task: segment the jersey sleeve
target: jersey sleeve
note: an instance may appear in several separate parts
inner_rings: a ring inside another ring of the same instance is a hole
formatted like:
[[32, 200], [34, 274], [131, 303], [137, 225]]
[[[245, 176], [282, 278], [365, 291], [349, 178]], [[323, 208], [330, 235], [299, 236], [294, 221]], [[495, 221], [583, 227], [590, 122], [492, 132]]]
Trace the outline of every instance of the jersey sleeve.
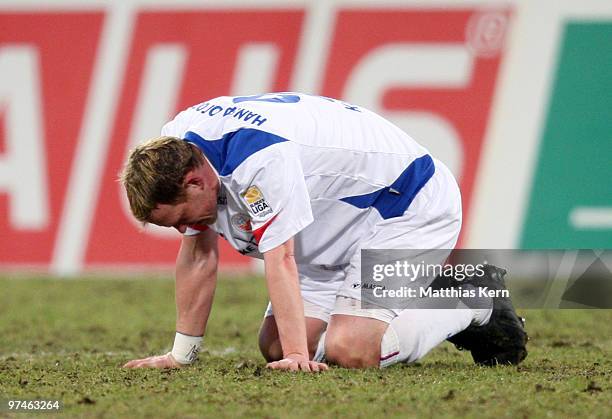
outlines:
[[263, 253], [282, 244], [313, 222], [313, 218], [309, 196], [301, 164], [295, 149], [295, 145], [289, 142], [282, 142], [263, 149], [252, 155], [239, 166], [232, 177], [235, 190], [239, 196], [239, 202], [248, 214], [251, 220], [251, 231], [258, 244], [259, 251]]

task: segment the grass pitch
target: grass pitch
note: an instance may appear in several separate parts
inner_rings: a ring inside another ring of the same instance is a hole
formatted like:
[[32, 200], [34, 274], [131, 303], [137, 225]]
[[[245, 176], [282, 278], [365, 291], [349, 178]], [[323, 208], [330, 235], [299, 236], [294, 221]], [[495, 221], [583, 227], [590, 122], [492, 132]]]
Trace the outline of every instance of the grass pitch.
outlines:
[[[317, 417], [572, 417], [612, 417], [612, 310], [523, 311], [531, 338], [528, 359], [519, 367], [475, 367], [468, 353], [456, 351], [452, 345], [446, 343], [437, 348], [418, 364], [395, 366], [385, 370], [352, 371], [335, 368], [324, 374], [282, 373], [266, 370], [256, 344], [256, 334], [267, 299], [262, 278], [234, 278], [220, 281], [203, 352], [197, 365], [182, 370], [124, 370], [119, 367], [129, 359], [167, 352], [173, 342], [174, 318], [173, 281], [166, 279], [138, 279], [112, 280], [0, 279], [0, 399], [42, 399], [60, 399], [65, 405], [60, 415], [70, 417]], [[1, 406], [0, 417], [14, 415]]]

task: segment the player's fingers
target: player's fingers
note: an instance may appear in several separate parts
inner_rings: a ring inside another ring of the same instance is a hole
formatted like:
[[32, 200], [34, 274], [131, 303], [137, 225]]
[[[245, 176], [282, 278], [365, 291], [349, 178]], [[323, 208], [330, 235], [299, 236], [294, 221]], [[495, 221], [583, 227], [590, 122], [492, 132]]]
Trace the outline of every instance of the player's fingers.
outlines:
[[173, 367], [171, 360], [165, 355], [161, 356], [156, 356], [145, 359], [139, 364], [137, 364], [136, 368], [169, 368]]
[[132, 367], [136, 361], [134, 360], [130, 360], [132, 361], [129, 361], [122, 366], [122, 368], [132, 368]]
[[134, 367], [135, 368], [163, 368], [164, 366], [164, 361], [163, 356], [153, 356], [148, 358], [140, 360]]
[[273, 369], [279, 369], [279, 362], [277, 361], [273, 361], [275, 362], [271, 362], [266, 365], [266, 368]]
[[283, 360], [271, 362], [266, 365], [266, 368], [273, 369], [281, 370], [298, 371], [302, 370], [303, 371], [311, 371], [310, 367], [308, 362], [298, 362], [293, 360], [287, 359], [283, 359]]
[[152, 360], [151, 361], [148, 366], [150, 367], [159, 368], [163, 368], [166, 366], [163, 358], [156, 358]]
[[169, 366], [165, 360], [160, 358], [157, 358], [149, 360], [141, 365], [144, 368], [157, 368], [161, 369], [164, 368], [168, 368]]
[[309, 366], [312, 372], [320, 372], [320, 370], [318, 364], [319, 363], [313, 362], [311, 361]]
[[132, 364], [127, 367], [128, 368], [134, 369], [136, 368], [140, 368], [142, 364], [141, 362], [136, 362]]
[[311, 372], [310, 364], [309, 361], [298, 362], [299, 366], [299, 370], [306, 372]]
[[150, 363], [151, 361], [147, 359], [143, 360], [142, 360], [135, 365], [134, 368], [144, 368], [150, 366]]
[[135, 359], [137, 360], [132, 360], [123, 365], [123, 368], [134, 368], [140, 363], [145, 360], [143, 359]]
[[329, 368], [327, 364], [323, 363], [317, 363], [317, 365], [320, 371], [327, 371]]
[[300, 363], [295, 361], [290, 361], [288, 365], [288, 369], [291, 371], [299, 371], [300, 369]]
[[145, 358], [141, 359], [133, 360], [127, 363], [126, 363], [124, 367], [129, 368], [136, 368], [149, 367], [154, 365], [156, 361], [163, 358], [163, 356], [152, 356]]
[[281, 362], [282, 361], [278, 361], [274, 363], [273, 364], [273, 369], [278, 369], [282, 370], [283, 369], [287, 369], [288, 367], [288, 365]]
[[299, 370], [299, 365], [296, 361], [289, 359], [283, 359], [277, 362], [279, 362], [279, 368], [285, 370], [294, 370], [294, 366], [295, 367]]

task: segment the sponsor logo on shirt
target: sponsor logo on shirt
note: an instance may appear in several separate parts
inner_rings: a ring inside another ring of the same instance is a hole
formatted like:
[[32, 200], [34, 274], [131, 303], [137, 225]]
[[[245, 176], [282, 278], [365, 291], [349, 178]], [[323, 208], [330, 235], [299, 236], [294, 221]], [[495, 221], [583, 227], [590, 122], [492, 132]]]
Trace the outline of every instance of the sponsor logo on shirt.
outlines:
[[254, 252], [258, 250], [258, 246], [255, 238], [251, 236], [249, 240], [247, 241], [239, 237], [234, 236], [235, 241], [237, 245], [236, 249], [243, 255], [247, 255]]
[[251, 232], [252, 228], [251, 224], [250, 219], [247, 214], [242, 214], [238, 213], [240, 214], [234, 214], [231, 218], [231, 224], [234, 228], [244, 232]]
[[272, 209], [265, 199], [264, 195], [261, 191], [257, 186], [253, 185], [254, 186], [249, 187], [246, 192], [242, 195], [248, 206], [252, 214], [260, 217], [265, 216], [272, 213], [274, 211]]

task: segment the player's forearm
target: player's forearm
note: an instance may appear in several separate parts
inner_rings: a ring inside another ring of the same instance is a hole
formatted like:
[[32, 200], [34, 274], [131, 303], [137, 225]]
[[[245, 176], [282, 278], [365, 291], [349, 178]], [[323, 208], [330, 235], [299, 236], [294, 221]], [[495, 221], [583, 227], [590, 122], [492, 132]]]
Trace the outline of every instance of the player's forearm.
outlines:
[[205, 237], [203, 232], [201, 238], [184, 240], [177, 258], [176, 271], [176, 305], [177, 311], [176, 330], [184, 334], [195, 336], [203, 336], [213, 301], [217, 277], [217, 253], [216, 242], [209, 237]]
[[284, 357], [293, 354], [299, 354], [308, 358], [308, 354], [303, 303], [299, 286], [297, 267], [292, 254], [286, 254], [282, 257], [270, 260], [266, 258], [266, 280], [273, 309]]
[[179, 274], [177, 269], [176, 288], [176, 305], [177, 311], [176, 330], [181, 333], [193, 336], [203, 336], [211, 309], [216, 285], [216, 273], [202, 272], [196, 270], [189, 272], [183, 272]]

